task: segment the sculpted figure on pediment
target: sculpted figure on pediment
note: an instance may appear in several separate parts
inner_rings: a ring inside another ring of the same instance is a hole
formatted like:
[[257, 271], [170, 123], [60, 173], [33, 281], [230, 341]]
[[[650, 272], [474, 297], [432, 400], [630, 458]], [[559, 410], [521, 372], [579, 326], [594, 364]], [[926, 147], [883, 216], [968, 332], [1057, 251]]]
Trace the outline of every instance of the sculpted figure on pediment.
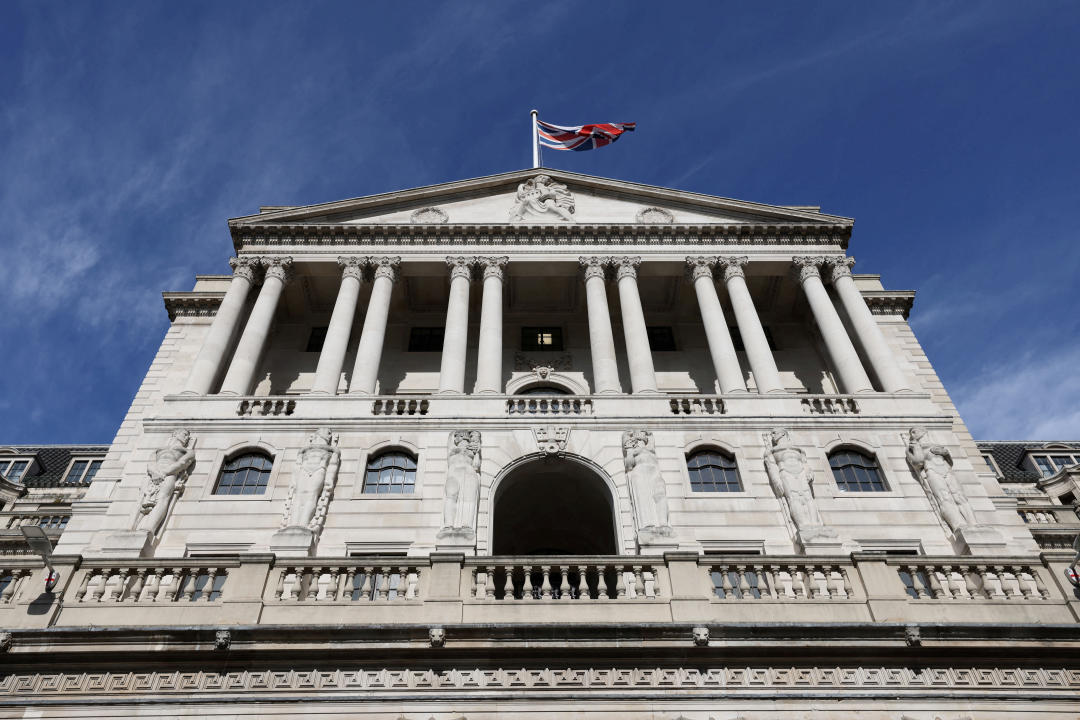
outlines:
[[479, 431], [461, 430], [450, 433], [447, 463], [447, 474], [443, 512], [444, 520], [439, 536], [475, 537], [476, 520], [479, 498], [481, 455], [481, 435]]
[[327, 428], [319, 428], [309, 436], [306, 446], [299, 451], [283, 514], [281, 528], [304, 528], [317, 534], [322, 528], [340, 465], [340, 451], [338, 447], [338, 438]]
[[567, 222], [575, 222], [573, 215], [575, 208], [573, 196], [565, 185], [554, 181], [549, 176], [541, 174], [523, 183], [519, 184], [514, 205], [510, 212], [510, 222], [523, 222], [530, 216], [555, 215]]
[[932, 444], [926, 429], [921, 427], [910, 428], [908, 435], [907, 459], [928, 496], [935, 510], [954, 533], [966, 527], [976, 525], [976, 518], [969, 502], [953, 472], [953, 460], [950, 452], [945, 446]]
[[158, 534], [176, 498], [182, 493], [195, 461], [194, 448], [194, 439], [188, 430], [182, 428], [173, 432], [165, 446], [155, 451], [152, 459], [147, 465], [147, 478], [144, 484], [139, 507], [133, 525], [133, 529], [147, 532], [152, 536]]
[[806, 453], [793, 445], [788, 430], [779, 428], [763, 435], [766, 444], [765, 463], [771, 486], [785, 513], [792, 523], [798, 539], [804, 543], [815, 539], [837, 537], [835, 529], [826, 527], [816, 505], [813, 489], [814, 476]]
[[629, 480], [631, 495], [638, 527], [639, 539], [648, 539], [654, 536], [670, 537], [674, 534], [669, 522], [668, 500], [666, 494], [666, 488], [658, 463], [652, 433], [644, 430], [628, 430], [623, 433], [622, 442], [624, 457], [624, 466]]

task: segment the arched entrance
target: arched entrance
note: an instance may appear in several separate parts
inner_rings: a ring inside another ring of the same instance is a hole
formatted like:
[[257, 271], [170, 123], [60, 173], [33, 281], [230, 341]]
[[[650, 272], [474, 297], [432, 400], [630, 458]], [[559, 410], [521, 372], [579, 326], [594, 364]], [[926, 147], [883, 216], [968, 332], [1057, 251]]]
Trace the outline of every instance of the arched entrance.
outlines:
[[493, 534], [492, 555], [617, 555], [617, 544], [614, 507], [611, 493], [604, 479], [582, 462], [556, 457], [545, 457], [528, 461], [513, 469], [500, 481], [496, 489], [493, 506]]

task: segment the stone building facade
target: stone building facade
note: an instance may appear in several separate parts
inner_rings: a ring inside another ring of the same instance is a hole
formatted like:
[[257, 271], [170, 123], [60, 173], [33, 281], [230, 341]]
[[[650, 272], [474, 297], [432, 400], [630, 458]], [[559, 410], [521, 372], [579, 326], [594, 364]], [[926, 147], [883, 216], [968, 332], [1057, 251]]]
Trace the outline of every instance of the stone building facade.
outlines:
[[885, 290], [877, 275], [854, 273], [847, 252], [853, 221], [809, 207], [770, 206], [555, 171], [531, 170], [315, 206], [273, 208], [229, 221], [236, 253], [231, 276], [198, 276], [192, 291], [164, 293], [171, 326], [101, 467], [54, 549], [62, 581], [52, 593], [42, 593], [44, 570], [30, 557], [8, 561], [19, 580], [0, 608], [7, 617], [0, 717], [135, 716], [321, 716], [433, 718], [1072, 718], [1080, 711], [1080, 598], [1063, 576], [1073, 553], [1039, 541], [1016, 493], [1009, 493], [970, 435], [906, 322], [915, 293]]

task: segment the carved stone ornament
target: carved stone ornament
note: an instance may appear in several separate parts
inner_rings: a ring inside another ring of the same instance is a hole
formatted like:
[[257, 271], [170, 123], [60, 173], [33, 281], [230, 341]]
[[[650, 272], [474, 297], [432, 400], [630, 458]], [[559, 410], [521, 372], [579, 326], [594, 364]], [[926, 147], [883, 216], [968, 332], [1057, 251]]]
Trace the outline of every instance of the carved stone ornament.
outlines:
[[709, 645], [710, 633], [708, 627], [702, 626], [697, 626], [692, 629], [692, 634], [694, 645], [700, 647], [706, 647]]
[[674, 537], [674, 532], [670, 525], [666, 487], [659, 466], [651, 432], [644, 430], [627, 430], [622, 435], [624, 466], [629, 482], [640, 542], [645, 544], [654, 539]]
[[573, 216], [575, 209], [574, 198], [566, 186], [555, 181], [547, 175], [541, 174], [518, 185], [515, 203], [509, 214], [510, 222], [525, 222], [529, 220], [551, 220], [557, 218], [570, 223], [576, 222]]
[[906, 457], [916, 477], [922, 486], [935, 511], [954, 534], [977, 524], [974, 512], [953, 471], [953, 460], [950, 452], [945, 446], [932, 444], [926, 429], [921, 427], [912, 427], [906, 436], [907, 446]]
[[579, 258], [579, 262], [586, 280], [593, 278], [605, 279], [610, 265], [610, 258], [591, 256], [587, 257], [583, 256]]
[[825, 261], [825, 257], [813, 256], [797, 256], [792, 259], [792, 272], [798, 281], [802, 282], [811, 277], [820, 277], [820, 267]]
[[308, 437], [307, 444], [299, 452], [294, 466], [288, 495], [286, 500], [280, 527], [304, 529], [317, 536], [322, 529], [340, 465], [339, 438], [327, 428], [319, 428]]
[[492, 277], [502, 280], [504, 275], [505, 268], [509, 261], [508, 256], [496, 256], [492, 257], [482, 257], [477, 260], [483, 269], [483, 278], [486, 279]]
[[630, 257], [618, 257], [613, 259], [612, 263], [615, 268], [616, 279], [621, 280], [627, 277], [636, 279], [637, 275], [637, 268], [641, 261], [641, 256], [632, 256]]
[[907, 625], [905, 628], [905, 641], [908, 646], [920, 646], [922, 643], [920, 628], [918, 625]]
[[217, 630], [215, 637], [215, 649], [220, 650], [228, 650], [231, 644], [231, 632], [228, 630]]
[[415, 224], [444, 224], [448, 222], [449, 217], [447, 213], [441, 209], [436, 207], [424, 207], [413, 211], [410, 216], [410, 221]]
[[445, 643], [446, 635], [445, 629], [440, 627], [429, 628], [428, 634], [430, 647], [443, 647]]
[[715, 256], [686, 257], [686, 271], [687, 279], [692, 283], [701, 278], [707, 278], [711, 280], [714, 274], [714, 268], [718, 260]]
[[476, 522], [479, 499], [481, 457], [481, 432], [473, 430], [459, 430], [451, 433], [449, 439], [443, 515], [443, 527], [438, 534], [439, 538], [453, 537], [465, 540], [475, 537]]
[[450, 269], [450, 276], [452, 280], [460, 277], [471, 281], [474, 261], [472, 258], [457, 256], [459, 257], [446, 257], [447, 264]]
[[794, 446], [787, 430], [778, 428], [764, 434], [765, 450], [765, 464], [771, 487], [780, 503], [786, 519], [791, 521], [796, 539], [803, 544], [809, 541], [837, 538], [838, 534], [835, 529], [826, 527], [817, 508], [813, 492], [813, 473], [805, 452]]
[[384, 277], [393, 282], [397, 280], [401, 259], [399, 256], [385, 256], [383, 257], [373, 257], [369, 258], [369, 265], [372, 269], [373, 279]]
[[186, 429], [182, 428], [173, 432], [165, 446], [155, 451], [151, 460], [147, 465], [147, 477], [144, 483], [139, 506], [132, 525], [133, 529], [146, 532], [152, 537], [159, 533], [177, 497], [182, 493], [195, 461], [194, 447], [195, 443], [192, 434]]
[[278, 278], [285, 286], [289, 283], [293, 276], [293, 262], [292, 258], [286, 257], [274, 257], [270, 258], [263, 258], [262, 263], [265, 269], [265, 278]]
[[514, 358], [514, 371], [533, 371], [539, 379], [544, 380], [553, 372], [572, 370], [572, 356], [569, 352], [553, 357], [546, 357], [542, 359], [535, 358], [520, 352], [516, 352]]
[[0, 652], [7, 652], [12, 647], [13, 641], [13, 636], [11, 632], [7, 631], [0, 632]]
[[261, 264], [258, 258], [248, 257], [236, 257], [230, 259], [229, 263], [233, 270], [234, 276], [242, 277], [250, 282], [255, 282], [261, 275]]
[[547, 455], [558, 455], [565, 451], [570, 431], [569, 426], [544, 426], [542, 427], [533, 428], [533, 433], [540, 451]]
[[828, 268], [830, 280], [834, 282], [838, 279], [845, 276], [851, 277], [851, 269], [856, 262], [854, 258], [850, 257], [842, 257], [838, 258], [829, 258], [826, 262], [826, 267]]
[[647, 207], [640, 210], [636, 215], [636, 222], [646, 224], [670, 224], [674, 222], [674, 217], [672, 213], [664, 208], [656, 207]]
[[722, 256], [717, 260], [722, 269], [723, 278], [725, 282], [734, 277], [745, 277], [744, 269], [749, 260], [748, 256]]
[[352, 277], [361, 281], [363, 280], [364, 269], [370, 259], [363, 256], [338, 256], [337, 263], [342, 269], [342, 277]]

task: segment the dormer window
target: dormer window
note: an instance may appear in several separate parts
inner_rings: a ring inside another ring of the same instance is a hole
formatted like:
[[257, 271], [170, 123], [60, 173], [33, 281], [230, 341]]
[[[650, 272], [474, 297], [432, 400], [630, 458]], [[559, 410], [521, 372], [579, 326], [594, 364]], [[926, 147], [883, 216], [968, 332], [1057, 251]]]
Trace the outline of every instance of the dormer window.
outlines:
[[1031, 454], [1030, 457], [1035, 466], [1043, 477], [1049, 477], [1054, 475], [1067, 467], [1069, 467], [1080, 464], [1080, 453], [1056, 451], [1052, 451], [1045, 453]]
[[76, 458], [71, 464], [64, 478], [64, 482], [69, 483], [90, 483], [102, 465], [102, 459]]
[[23, 476], [32, 463], [32, 459], [22, 458], [14, 459], [0, 459], [0, 474], [9, 481], [15, 483], [21, 482]]

